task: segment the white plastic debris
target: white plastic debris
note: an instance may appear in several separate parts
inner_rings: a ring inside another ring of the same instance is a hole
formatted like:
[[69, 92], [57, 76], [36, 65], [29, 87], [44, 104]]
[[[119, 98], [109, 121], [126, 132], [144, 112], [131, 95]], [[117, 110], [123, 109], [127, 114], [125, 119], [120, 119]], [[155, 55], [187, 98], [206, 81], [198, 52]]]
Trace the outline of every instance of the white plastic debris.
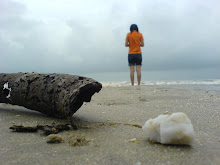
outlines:
[[3, 85], [3, 90], [6, 89], [8, 89], [8, 82]]
[[150, 119], [146, 121], [142, 128], [145, 133], [146, 134], [149, 141], [162, 143], [163, 144], [177, 144], [190, 145], [193, 141], [195, 134], [190, 120], [187, 115], [181, 112], [177, 112], [179, 113], [174, 113], [170, 115], [166, 114], [159, 115], [159, 116], [154, 119]]
[[9, 83], [7, 81], [3, 86], [3, 90], [6, 90], [4, 89], [9, 90], [9, 94], [5, 97], [7, 98], [11, 98], [10, 97], [11, 88], [8, 87]]

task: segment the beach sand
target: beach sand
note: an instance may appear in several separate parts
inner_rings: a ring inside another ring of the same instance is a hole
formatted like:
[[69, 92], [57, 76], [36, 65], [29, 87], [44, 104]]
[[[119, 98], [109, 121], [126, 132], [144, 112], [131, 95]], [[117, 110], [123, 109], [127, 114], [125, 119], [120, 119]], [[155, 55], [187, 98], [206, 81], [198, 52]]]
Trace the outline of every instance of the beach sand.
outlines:
[[[132, 87], [105, 87], [98, 93], [93, 96], [91, 102], [85, 104], [73, 115], [73, 119], [79, 129], [66, 131], [59, 133], [64, 140], [62, 143], [50, 144], [46, 142], [48, 138], [39, 131], [35, 133], [21, 133], [13, 132], [8, 128], [14, 124], [22, 124], [25, 126], [32, 126], [55, 123], [58, 124], [67, 124], [67, 120], [52, 118], [37, 112], [28, 110], [23, 107], [0, 104], [0, 120], [1, 124], [0, 131], [0, 164], [20, 164], [24, 165], [37, 164], [102, 164], [116, 165], [167, 164], [175, 165], [179, 164], [196, 165], [216, 165], [220, 163], [220, 87], [196, 86], [143, 86], [139, 89], [136, 86]], [[143, 125], [148, 119], [156, 117], [166, 111], [170, 113], [179, 112], [183, 112], [187, 114], [191, 121], [195, 132], [195, 140], [191, 146], [164, 145], [147, 141], [142, 129], [138, 127]], [[81, 146], [70, 146], [69, 142], [69, 138], [75, 135], [83, 136], [89, 141], [88, 144]]]

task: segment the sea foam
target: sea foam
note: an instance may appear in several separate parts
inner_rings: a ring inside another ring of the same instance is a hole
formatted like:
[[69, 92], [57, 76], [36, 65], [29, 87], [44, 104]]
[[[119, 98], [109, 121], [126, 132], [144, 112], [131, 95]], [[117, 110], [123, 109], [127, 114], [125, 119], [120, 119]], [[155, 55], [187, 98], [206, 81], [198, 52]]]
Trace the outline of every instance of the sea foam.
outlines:
[[[163, 80], [157, 81], [142, 81], [141, 84], [143, 86], [150, 86], [154, 85], [159, 86], [164, 85], [171, 86], [175, 85], [174, 86], [182, 85], [181, 86], [189, 85], [194, 86], [198, 85], [205, 86], [220, 86], [220, 79], [211, 79], [209, 80], [173, 80], [161, 81]], [[130, 81], [121, 81], [117, 82], [102, 82], [102, 85], [105, 87], [122, 87], [131, 86], [131, 85]], [[135, 85], [137, 85], [136, 82]]]

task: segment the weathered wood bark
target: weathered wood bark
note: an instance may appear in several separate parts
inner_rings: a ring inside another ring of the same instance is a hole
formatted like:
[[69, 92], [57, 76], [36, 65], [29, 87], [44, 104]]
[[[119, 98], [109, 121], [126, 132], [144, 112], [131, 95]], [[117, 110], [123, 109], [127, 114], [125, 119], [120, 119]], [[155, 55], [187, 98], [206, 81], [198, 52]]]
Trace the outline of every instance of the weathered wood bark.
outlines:
[[[23, 106], [29, 109], [38, 111], [47, 115], [62, 118], [70, 117], [82, 106], [83, 102], [90, 102], [91, 98], [93, 94], [100, 91], [102, 87], [100, 83], [92, 79], [84, 77], [72, 75], [64, 74], [47, 74], [29, 73], [25, 73], [5, 74], [1, 73], [0, 76], [0, 94], [0, 103], [9, 103], [15, 105]], [[8, 89], [5, 88], [8, 81]]]

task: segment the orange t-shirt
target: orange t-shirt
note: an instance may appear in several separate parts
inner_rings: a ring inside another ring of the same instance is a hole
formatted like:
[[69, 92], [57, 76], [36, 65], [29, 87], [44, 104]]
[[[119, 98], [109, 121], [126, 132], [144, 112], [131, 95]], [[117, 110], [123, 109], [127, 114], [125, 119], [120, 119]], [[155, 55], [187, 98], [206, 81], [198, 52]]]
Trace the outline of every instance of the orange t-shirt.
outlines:
[[140, 42], [144, 40], [143, 37], [142, 33], [140, 33], [135, 30], [131, 33], [128, 33], [126, 37], [126, 39], [129, 43], [129, 50], [128, 54], [141, 54]]

